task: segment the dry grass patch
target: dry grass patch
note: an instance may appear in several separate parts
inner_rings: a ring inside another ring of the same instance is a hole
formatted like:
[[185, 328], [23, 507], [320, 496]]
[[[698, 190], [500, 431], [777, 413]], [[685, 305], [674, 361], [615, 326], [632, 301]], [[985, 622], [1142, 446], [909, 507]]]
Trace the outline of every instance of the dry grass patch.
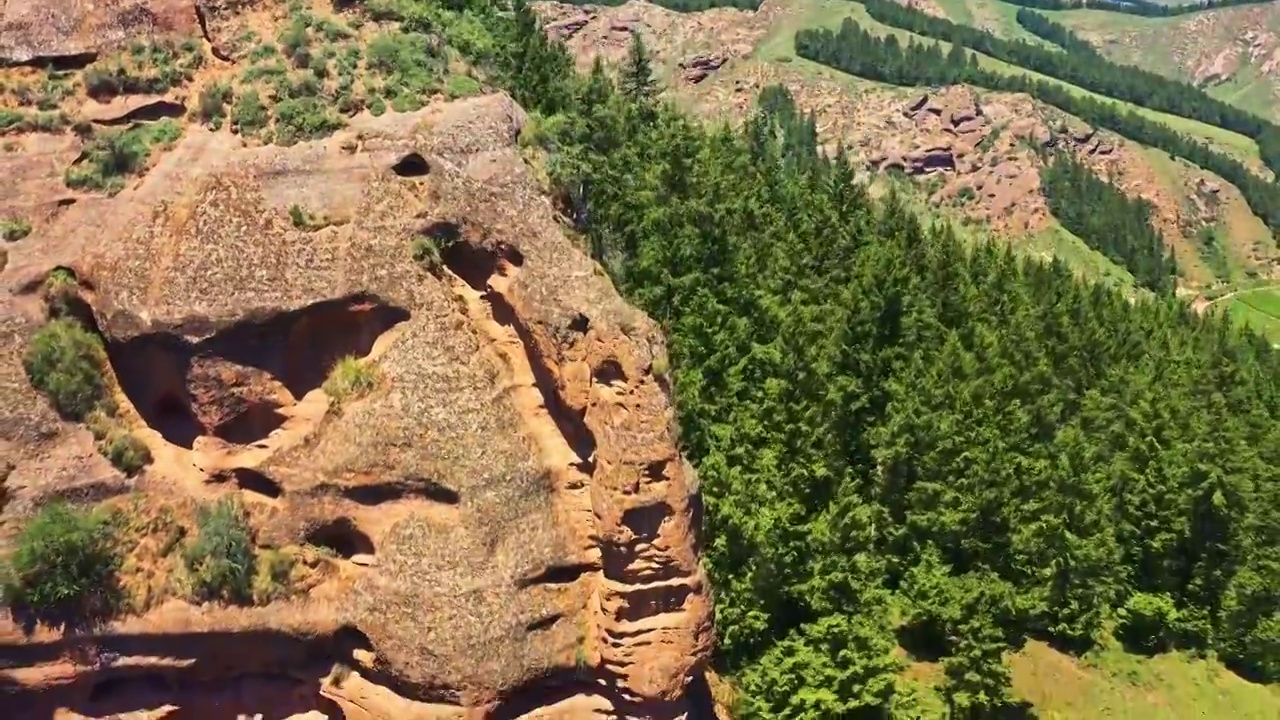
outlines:
[[364, 362], [353, 356], [345, 356], [338, 361], [331, 370], [322, 387], [325, 392], [338, 403], [346, 402], [366, 395], [376, 389], [380, 380], [380, 374], [374, 365]]

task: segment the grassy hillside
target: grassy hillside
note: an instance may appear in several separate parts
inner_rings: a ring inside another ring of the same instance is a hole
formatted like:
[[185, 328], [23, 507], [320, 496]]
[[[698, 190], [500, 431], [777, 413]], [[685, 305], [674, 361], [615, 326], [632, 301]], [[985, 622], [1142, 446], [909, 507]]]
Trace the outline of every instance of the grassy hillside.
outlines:
[[1280, 287], [1275, 285], [1243, 290], [1226, 296], [1214, 304], [1242, 324], [1262, 333], [1276, 344], [1280, 346]]
[[[796, 31], [806, 28], [837, 28], [847, 17], [875, 27], [878, 33], [895, 35], [905, 42], [912, 35], [877, 23], [869, 17], [862, 5], [844, 0], [793, 0], [790, 4], [793, 10], [782, 17], [753, 51], [753, 57], [762, 62], [784, 65], [804, 77], [835, 78], [852, 93], [869, 88], [884, 89], [890, 87], [877, 82], [845, 74], [795, 56], [793, 42]], [[1132, 274], [1093, 250], [1055, 221], [1051, 219], [1049, 227], [1031, 235], [1006, 238], [1020, 251], [1044, 260], [1059, 257], [1083, 277], [1123, 287], [1133, 287]], [[919, 215], [927, 220], [940, 220], [952, 223], [962, 238], [972, 242], [990, 241], [994, 236], [984, 227], [966, 222], [960, 214], [928, 204], [926, 192], [906, 181], [891, 182], [877, 181], [877, 188], [886, 189], [891, 186], [906, 198]], [[1017, 69], [990, 58], [985, 58], [984, 62], [1012, 71]], [[902, 89], [902, 101], [906, 102], [914, 94], [914, 90]], [[1246, 138], [1236, 136], [1241, 141], [1252, 143]]]
[[[1272, 67], [1275, 49], [1280, 46], [1280, 11], [1273, 5], [1227, 8], [1167, 18], [1143, 17], [1096, 10], [1078, 10], [1044, 13], [1088, 39], [1106, 56], [1114, 60], [1204, 86], [1210, 95], [1265, 117], [1280, 119], [1280, 68]], [[974, 7], [990, 9], [985, 12], [996, 14], [1008, 12], [1013, 6], [999, 0], [950, 0], [938, 3], [953, 21], [974, 24], [965, 18], [976, 18]], [[983, 28], [1012, 39], [1024, 38], [1027, 34], [1015, 24], [991, 23]], [[1226, 73], [1224, 77], [1211, 77], [1214, 70]]]
[[1265, 720], [1280, 717], [1280, 694], [1277, 690], [1244, 681], [1215, 662], [1174, 653], [1149, 658], [1107, 648], [1079, 659], [1063, 654], [1042, 643], [1032, 641], [1022, 652], [1010, 658], [1016, 695], [1031, 703], [1038, 720], [1110, 719], [1175, 720], [1230, 717], [1236, 720]]
[[[1027, 715], [1038, 720], [1194, 720], [1229, 717], [1239, 720], [1271, 720], [1280, 716], [1280, 689], [1244, 681], [1217, 662], [1176, 652], [1150, 657], [1133, 654], [1111, 646], [1075, 658], [1039, 641], [1031, 641], [1019, 652], [1007, 657], [1015, 697], [1027, 704]], [[935, 662], [910, 662], [903, 674], [903, 686], [914, 689], [920, 696], [919, 720], [943, 720], [946, 716], [945, 702], [935, 688], [943, 681], [942, 668]]]
[[[1199, 287], [1252, 279], [1277, 251], [1269, 232], [1234, 191], [1220, 194], [1214, 201], [1215, 220], [1173, 229], [1165, 228], [1166, 238], [1176, 248], [1182, 276]], [[836, 72], [795, 56], [792, 40], [797, 30], [808, 28], [836, 28], [849, 17], [877, 36], [894, 35], [901, 43], [923, 39], [870, 18], [864, 5], [844, 0], [794, 0], [754, 50], [756, 60], [785, 66], [802, 77], [829, 77]], [[1117, 101], [975, 52], [982, 67], [1003, 74], [1024, 74], [1067, 89], [1074, 95], [1103, 100], [1186, 134], [1242, 161], [1256, 172], [1266, 173], [1259, 159], [1257, 144], [1250, 138], [1207, 124]], [[1154, 149], [1146, 153], [1144, 176], [1159, 183], [1161, 193], [1183, 209], [1168, 211], [1195, 218], [1204, 216], [1204, 201], [1193, 197], [1197, 174], [1204, 175], [1203, 171]], [[1059, 256], [1091, 278], [1116, 278], [1116, 267], [1056, 226], [1018, 243], [1037, 254]], [[939, 5], [958, 18], [989, 27], [1003, 35], [1038, 41], [1013, 21], [1014, 6], [997, 0], [952, 0]], [[856, 92], [864, 87], [886, 87], [865, 79], [842, 75], [842, 82]], [[995, 17], [1005, 18], [1007, 22], [992, 24]], [[1215, 177], [1214, 185], [1226, 185]]]

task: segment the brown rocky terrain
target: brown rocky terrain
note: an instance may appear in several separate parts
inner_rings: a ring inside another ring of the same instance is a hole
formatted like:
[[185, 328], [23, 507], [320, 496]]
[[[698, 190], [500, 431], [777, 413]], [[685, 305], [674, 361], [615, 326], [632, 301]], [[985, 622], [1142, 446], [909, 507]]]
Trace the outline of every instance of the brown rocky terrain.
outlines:
[[[379, 118], [362, 115], [336, 137], [288, 147], [249, 147], [233, 134], [193, 128], [140, 179], [114, 197], [70, 192], [58, 180], [79, 151], [75, 136], [24, 134], [3, 161], [17, 181], [0, 200], [0, 210], [34, 218], [32, 233], [7, 245], [8, 261], [0, 277], [0, 447], [8, 466], [0, 534], [9, 539], [34, 508], [55, 496], [122, 507], [132, 520], [124, 576], [134, 613], [86, 635], [0, 627], [0, 715], [7, 717], [265, 717], [430, 718], [687, 717], [711, 646], [709, 591], [698, 563], [699, 508], [694, 483], [676, 448], [660, 335], [651, 321], [621, 301], [601, 271], [563, 233], [515, 146], [524, 112], [504, 95], [492, 95]], [[21, 362], [28, 339], [45, 317], [41, 286], [55, 267], [74, 272], [78, 302], [106, 345], [120, 417], [155, 457], [138, 477], [125, 477], [97, 454], [89, 429], [61, 420], [27, 381]], [[299, 555], [291, 597], [250, 607], [188, 604], [173, 584], [173, 537], [189, 532], [195, 504], [233, 493], [243, 499], [259, 546]], [[368, 396], [339, 404], [321, 387], [332, 365], [346, 355], [377, 368], [378, 387]], [[442, 247], [439, 264], [414, 262], [415, 237]], [[301, 228], [289, 218], [295, 205], [327, 222]]]

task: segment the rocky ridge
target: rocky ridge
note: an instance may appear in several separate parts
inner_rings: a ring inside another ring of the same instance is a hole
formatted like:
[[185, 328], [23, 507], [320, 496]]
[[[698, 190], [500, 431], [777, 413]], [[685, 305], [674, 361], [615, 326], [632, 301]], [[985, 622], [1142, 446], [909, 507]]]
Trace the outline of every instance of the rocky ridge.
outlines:
[[[664, 348], [653, 323], [620, 300], [598, 268], [561, 233], [552, 210], [514, 146], [524, 114], [509, 98], [498, 95], [434, 105], [418, 113], [359, 118], [345, 134], [288, 148], [248, 148], [228, 133], [191, 132], [136, 185], [113, 198], [80, 197], [10, 249], [2, 276], [1, 446], [12, 460], [2, 529], [9, 537], [26, 513], [52, 495], [189, 510], [192, 504], [233, 492], [244, 498], [261, 547], [326, 547], [305, 593], [260, 607], [193, 607], [157, 588], [149, 609], [84, 638], [4, 628], [6, 707], [87, 717], [223, 701], [249, 715], [315, 712], [350, 718], [687, 717], [711, 644], [709, 594], [697, 557], [698, 504], [692, 478], [677, 450], [665, 380], [653, 369]], [[95, 453], [87, 429], [61, 421], [25, 381], [22, 348], [44, 313], [37, 288], [54, 267], [70, 268], [107, 348], [122, 414], [156, 459], [139, 477], [124, 478]], [[329, 366], [348, 354], [377, 367], [382, 381], [371, 396], [337, 406], [321, 386]], [[442, 247], [439, 263], [422, 266], [410, 258], [415, 236]], [[294, 227], [287, 211], [297, 205], [329, 221], [320, 229]]]

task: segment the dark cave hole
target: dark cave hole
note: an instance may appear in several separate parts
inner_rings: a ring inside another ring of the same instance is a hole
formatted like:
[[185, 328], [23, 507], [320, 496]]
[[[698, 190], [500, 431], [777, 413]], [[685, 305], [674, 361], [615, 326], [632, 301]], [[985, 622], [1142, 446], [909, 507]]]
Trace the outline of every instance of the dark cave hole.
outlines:
[[131, 125], [135, 123], [144, 123], [153, 122], [168, 118], [179, 118], [186, 114], [186, 107], [181, 103], [164, 100], [159, 100], [144, 105], [119, 117], [95, 121], [100, 125], [111, 126]]
[[[133, 714], [160, 705], [174, 704], [181, 707], [165, 716], [171, 718], [246, 717], [259, 716], [262, 709], [268, 709], [272, 717], [290, 717], [317, 710], [332, 720], [341, 720], [344, 716], [339, 706], [331, 700], [319, 695], [319, 681], [290, 676], [282, 673], [252, 672], [226, 677], [198, 677], [188, 672], [169, 675], [151, 672], [104, 678], [91, 687], [85, 707], [72, 700], [71, 708], [79, 713], [95, 717], [114, 717]], [[322, 671], [318, 665], [307, 668], [314, 673]]]
[[628, 379], [626, 374], [621, 365], [617, 360], [611, 358], [604, 361], [595, 369], [594, 376], [595, 382], [608, 385], [616, 383], [625, 384]]
[[234, 444], [249, 445], [268, 437], [270, 433], [284, 424], [287, 418], [279, 412], [277, 406], [269, 403], [254, 402], [246, 410], [212, 429], [212, 434], [221, 439]]
[[590, 326], [590, 320], [584, 313], [577, 313], [569, 324], [569, 329], [573, 332], [580, 334], [586, 334]]
[[205, 430], [191, 412], [187, 404], [171, 391], [161, 395], [156, 401], [150, 414], [143, 412], [143, 419], [150, 426], [158, 431], [166, 441], [189, 449], [193, 447], [195, 439], [205, 434]]
[[306, 542], [316, 546], [328, 548], [344, 558], [348, 558], [358, 554], [374, 554], [375, 550], [374, 544], [369, 536], [357, 528], [349, 518], [340, 518], [317, 527], [306, 534]]
[[657, 482], [666, 479], [666, 471], [670, 461], [666, 459], [646, 463], [643, 473], [646, 479], [650, 482]]
[[575, 563], [562, 565], [554, 565], [547, 567], [535, 574], [518, 579], [516, 583], [517, 587], [522, 589], [535, 585], [551, 585], [570, 584], [578, 580], [582, 575], [595, 570], [596, 566], [590, 563]]
[[407, 498], [423, 498], [443, 504], [456, 505], [460, 502], [460, 494], [455, 490], [430, 479], [418, 477], [408, 477], [404, 481], [351, 486], [341, 490], [342, 495], [347, 499], [362, 505], [373, 506]]
[[674, 513], [671, 506], [664, 502], [659, 502], [653, 504], [634, 507], [623, 512], [622, 519], [622, 524], [628, 528], [639, 538], [649, 540], [656, 538], [663, 522]]
[[443, 247], [442, 258], [448, 268], [475, 290], [482, 292], [487, 291], [489, 279], [497, 273], [504, 262], [511, 267], [522, 267], [525, 258], [517, 249], [504, 245], [493, 248], [481, 247], [457, 240]]
[[141, 692], [151, 694], [166, 695], [172, 692], [173, 688], [163, 675], [156, 674], [146, 674], [138, 676], [124, 676], [108, 677], [93, 683], [88, 696], [89, 703], [99, 703], [128, 694]]
[[399, 159], [391, 168], [394, 173], [401, 177], [420, 177], [428, 175], [430, 171], [430, 166], [424, 157], [420, 154], [416, 152], [412, 152]]
[[235, 468], [230, 471], [231, 479], [239, 489], [272, 498], [278, 498], [284, 493], [281, 485], [266, 475], [253, 469], [247, 468]]
[[246, 363], [272, 371], [296, 399], [321, 385], [336, 362], [345, 356], [363, 357], [369, 354], [378, 338], [395, 326], [410, 319], [410, 313], [406, 310], [371, 298], [357, 297], [334, 303], [326, 303], [312, 307], [298, 314], [287, 329], [286, 341], [281, 346], [276, 339], [274, 350], [281, 366], [276, 373], [273, 362], [263, 362], [258, 359]]
[[[393, 327], [409, 319], [411, 313], [371, 295], [359, 294], [316, 303], [292, 311], [270, 314], [252, 314], [234, 325], [219, 328], [189, 324], [108, 344], [108, 353], [121, 387], [147, 423], [170, 443], [190, 449], [199, 436], [211, 434], [229, 442], [248, 446], [261, 441], [288, 420], [281, 408], [321, 386], [333, 366], [344, 356], [368, 356], [377, 340]], [[210, 428], [200, 418], [224, 414], [219, 410], [237, 390], [230, 385], [246, 382], [283, 385], [288, 392], [268, 389], [267, 396], [250, 400], [245, 410]], [[185, 338], [199, 334], [206, 339], [193, 343]]]
[[559, 622], [564, 617], [562, 613], [554, 613], [546, 617], [540, 618], [525, 625], [526, 632], [536, 632], [549, 629]]
[[342, 658], [347, 658], [354, 652], [358, 650], [365, 651], [373, 651], [373, 645], [368, 636], [356, 627], [349, 625], [343, 625], [335, 631], [332, 640], [335, 653]]

